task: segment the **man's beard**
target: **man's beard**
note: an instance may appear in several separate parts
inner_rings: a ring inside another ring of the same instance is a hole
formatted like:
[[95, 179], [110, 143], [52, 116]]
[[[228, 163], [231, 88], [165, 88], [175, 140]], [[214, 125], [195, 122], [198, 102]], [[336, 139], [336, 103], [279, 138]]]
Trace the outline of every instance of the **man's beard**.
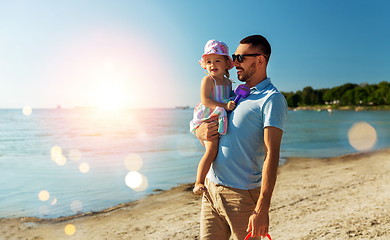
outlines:
[[256, 71], [256, 63], [254, 63], [247, 69], [249, 70], [245, 70], [242, 68], [240, 68], [244, 70], [244, 71], [240, 76], [239, 74], [238, 79], [243, 82], [246, 82], [249, 78], [253, 77], [252, 76]]

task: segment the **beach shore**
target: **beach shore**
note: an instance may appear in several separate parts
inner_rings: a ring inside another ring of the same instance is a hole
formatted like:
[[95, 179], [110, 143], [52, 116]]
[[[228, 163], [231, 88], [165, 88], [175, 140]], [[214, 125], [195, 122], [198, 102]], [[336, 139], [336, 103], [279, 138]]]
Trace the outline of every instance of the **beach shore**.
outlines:
[[[317, 239], [390, 239], [390, 149], [384, 149], [375, 152], [361, 153], [323, 159], [293, 158], [289, 159], [287, 163], [279, 169], [278, 178], [273, 197], [270, 213], [270, 234], [273, 240], [298, 239], [302, 240]], [[157, 193], [135, 202], [124, 204], [101, 212], [84, 214], [75, 216], [53, 219], [24, 218], [0, 219], [0, 239], [26, 239], [30, 240], [51, 239], [187, 239], [199, 239], [199, 225], [201, 197], [192, 194], [192, 184], [184, 184], [170, 190]]]

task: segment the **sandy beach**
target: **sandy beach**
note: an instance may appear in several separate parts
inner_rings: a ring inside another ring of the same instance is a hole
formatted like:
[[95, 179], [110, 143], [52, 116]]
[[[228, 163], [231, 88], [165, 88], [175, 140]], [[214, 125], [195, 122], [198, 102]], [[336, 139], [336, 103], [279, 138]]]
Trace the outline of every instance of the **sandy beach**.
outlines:
[[[272, 201], [270, 216], [270, 234], [273, 240], [296, 239], [390, 239], [390, 148], [374, 152], [353, 154], [334, 158], [320, 159], [292, 158], [283, 166], [279, 170], [277, 183]], [[0, 239], [26, 239], [30, 240], [49, 239], [149, 239], [199, 239], [199, 222], [201, 198], [192, 193], [192, 184], [184, 184], [167, 191], [162, 191], [135, 202], [124, 204], [101, 212], [91, 213], [86, 213], [76, 216], [53, 219], [24, 218], [0, 219]]]

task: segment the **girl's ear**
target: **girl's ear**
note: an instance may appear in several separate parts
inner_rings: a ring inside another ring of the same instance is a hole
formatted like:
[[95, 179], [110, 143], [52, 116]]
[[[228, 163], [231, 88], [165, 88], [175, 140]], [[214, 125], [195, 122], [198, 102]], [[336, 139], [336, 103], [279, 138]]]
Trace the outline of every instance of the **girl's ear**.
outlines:
[[226, 63], [227, 66], [226, 69], [228, 72], [230, 65], [230, 59], [226, 56], [225, 55]]

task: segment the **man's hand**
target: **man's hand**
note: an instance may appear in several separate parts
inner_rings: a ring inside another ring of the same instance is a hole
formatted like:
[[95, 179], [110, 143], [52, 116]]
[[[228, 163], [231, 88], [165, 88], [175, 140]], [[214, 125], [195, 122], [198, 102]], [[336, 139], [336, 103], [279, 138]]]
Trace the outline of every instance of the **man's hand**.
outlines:
[[218, 116], [214, 116], [212, 117], [200, 125], [196, 130], [196, 136], [200, 141], [203, 145], [203, 143], [206, 139], [208, 141], [216, 139], [219, 137], [218, 129], [218, 125], [217, 120], [218, 122]]
[[248, 232], [252, 231], [252, 236], [250, 237], [266, 237], [268, 233], [269, 227], [269, 216], [268, 211], [264, 211], [259, 213], [253, 212], [254, 213], [250, 216], [249, 221], [247, 231]]
[[264, 146], [265, 156], [262, 173], [262, 178], [260, 191], [260, 195], [256, 205], [255, 210], [249, 219], [248, 227], [247, 231], [252, 230], [252, 236], [258, 237], [259, 236], [266, 237], [269, 229], [269, 210], [271, 202], [271, 199], [277, 177], [277, 171], [279, 163], [280, 147], [283, 132], [281, 129], [274, 127], [266, 127], [264, 130]]

